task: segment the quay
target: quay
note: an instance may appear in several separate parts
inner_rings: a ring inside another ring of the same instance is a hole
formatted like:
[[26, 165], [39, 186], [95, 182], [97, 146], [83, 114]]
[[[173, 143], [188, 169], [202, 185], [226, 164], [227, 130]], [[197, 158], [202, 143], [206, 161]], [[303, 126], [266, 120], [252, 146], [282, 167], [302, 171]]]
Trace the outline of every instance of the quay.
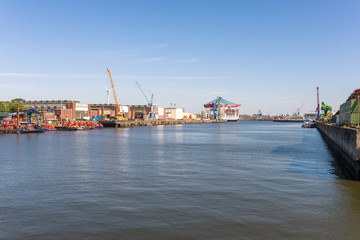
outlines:
[[[218, 121], [214, 120], [150, 120], [127, 120], [125, 121], [103, 121], [99, 122], [104, 126], [102, 127], [111, 128], [123, 128], [139, 126], [147, 126], [168, 125], [172, 125], [193, 124], [202, 124], [216, 122]], [[94, 129], [96, 128], [91, 128], [83, 127], [78, 129], [74, 128], [70, 129], [69, 127], [62, 127], [56, 126], [54, 130], [61, 131], [89, 130]], [[13, 134], [24, 133], [26, 132], [18, 131], [15, 129], [0, 129], [0, 134]], [[226, 121], [221, 121], [224, 122]]]
[[355, 128], [339, 126], [330, 123], [316, 122], [317, 128], [331, 148], [340, 154], [341, 158], [340, 158], [346, 167], [356, 180], [360, 180], [360, 134], [359, 129]]
[[124, 127], [147, 126], [166, 125], [171, 125], [192, 124], [197, 124], [210, 123], [215, 121], [213, 120], [129, 120], [127, 121], [101, 121], [101, 124], [105, 127], [119, 128]]

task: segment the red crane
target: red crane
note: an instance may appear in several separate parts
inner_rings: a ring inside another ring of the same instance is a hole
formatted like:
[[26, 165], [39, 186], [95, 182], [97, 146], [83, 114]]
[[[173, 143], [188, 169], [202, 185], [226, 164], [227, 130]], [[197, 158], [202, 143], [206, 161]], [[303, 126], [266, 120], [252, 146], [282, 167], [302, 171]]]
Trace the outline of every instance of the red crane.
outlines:
[[320, 109], [319, 94], [319, 87], [317, 87], [317, 105], [318, 119], [320, 116]]

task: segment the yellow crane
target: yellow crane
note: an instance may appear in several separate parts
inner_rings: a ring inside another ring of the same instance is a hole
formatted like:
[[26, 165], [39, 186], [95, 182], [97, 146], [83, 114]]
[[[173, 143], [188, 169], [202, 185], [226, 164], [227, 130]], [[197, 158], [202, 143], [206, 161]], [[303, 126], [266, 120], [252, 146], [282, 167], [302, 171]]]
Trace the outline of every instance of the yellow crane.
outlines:
[[109, 78], [111, 86], [113, 93], [115, 104], [115, 119], [121, 120], [125, 120], [125, 117], [124, 119], [123, 114], [120, 113], [120, 105], [119, 105], [115, 89], [114, 84], [112, 78], [111, 72], [110, 71], [108, 67], [107, 69]]

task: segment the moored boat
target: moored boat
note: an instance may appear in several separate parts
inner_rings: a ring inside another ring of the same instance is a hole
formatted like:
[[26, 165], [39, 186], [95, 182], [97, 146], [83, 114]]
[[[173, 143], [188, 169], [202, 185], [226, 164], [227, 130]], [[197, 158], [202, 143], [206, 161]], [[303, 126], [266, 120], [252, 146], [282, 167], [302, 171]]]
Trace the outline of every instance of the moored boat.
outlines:
[[302, 125], [303, 128], [316, 128], [316, 124], [312, 121], [310, 120], [306, 120]]
[[27, 127], [25, 128], [19, 129], [19, 133], [25, 133], [23, 134], [28, 133], [43, 133], [44, 131], [43, 129], [39, 129], [32, 127]]

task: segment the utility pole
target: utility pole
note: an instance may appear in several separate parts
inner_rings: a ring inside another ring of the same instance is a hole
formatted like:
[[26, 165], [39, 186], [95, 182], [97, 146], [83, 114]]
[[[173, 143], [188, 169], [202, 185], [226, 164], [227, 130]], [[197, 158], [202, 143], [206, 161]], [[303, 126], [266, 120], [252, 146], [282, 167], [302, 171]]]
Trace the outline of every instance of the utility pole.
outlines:
[[17, 129], [19, 129], [20, 114], [20, 107], [18, 102], [17, 115]]

